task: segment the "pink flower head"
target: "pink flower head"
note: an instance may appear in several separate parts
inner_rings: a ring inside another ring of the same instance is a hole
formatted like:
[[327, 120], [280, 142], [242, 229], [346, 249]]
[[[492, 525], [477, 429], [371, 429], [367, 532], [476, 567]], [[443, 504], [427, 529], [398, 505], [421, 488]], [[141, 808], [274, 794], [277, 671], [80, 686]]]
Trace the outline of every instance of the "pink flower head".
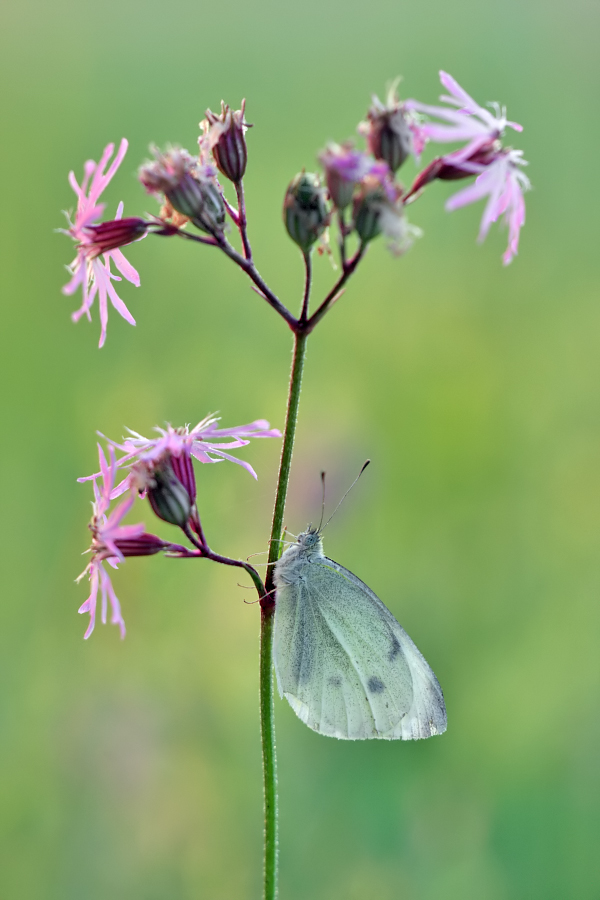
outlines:
[[[76, 257], [69, 269], [73, 277], [62, 289], [64, 294], [71, 295], [81, 286], [83, 293], [83, 303], [79, 310], [72, 314], [73, 321], [78, 321], [84, 314], [91, 321], [90, 309], [98, 293], [101, 325], [100, 348], [105, 343], [108, 312], [108, 299], [123, 318], [134, 326], [135, 320], [116, 292], [112, 282], [122, 280], [118, 275], [112, 274], [110, 264], [112, 260], [120, 274], [137, 287], [140, 283], [139, 275], [117, 246], [106, 250], [98, 244], [95, 224], [103, 213], [106, 204], [98, 203], [101, 194], [114, 176], [126, 153], [128, 142], [123, 138], [116, 156], [105, 173], [104, 171], [114, 151], [114, 144], [107, 145], [98, 164], [89, 159], [85, 164], [83, 181], [80, 187], [73, 172], [69, 172], [69, 181], [77, 196], [77, 207], [74, 224], [69, 220], [69, 229], [65, 231], [78, 243]], [[140, 239], [140, 220], [123, 220], [129, 223], [139, 223], [120, 245]], [[122, 202], [118, 207], [115, 222], [122, 220], [123, 206]], [[145, 236], [145, 229], [141, 237]]]
[[[124, 453], [115, 463], [117, 468], [134, 462], [153, 463], [168, 456], [177, 466], [176, 474], [185, 486], [193, 502], [195, 496], [195, 488], [186, 472], [186, 464], [192, 457], [202, 463], [214, 463], [228, 460], [242, 466], [256, 479], [256, 473], [249, 463], [232, 455], [226, 451], [246, 446], [254, 438], [282, 437], [280, 431], [272, 428], [266, 420], [257, 420], [246, 425], [224, 428], [217, 428], [218, 417], [208, 416], [191, 429], [188, 425], [178, 428], [168, 425], [165, 430], [157, 426], [158, 437], [149, 439], [130, 430], [131, 437], [126, 437], [121, 444], [110, 440], [108, 444]], [[129, 475], [110, 492], [113, 499], [136, 485], [134, 480]], [[99, 478], [102, 473], [98, 473], [78, 479], [82, 481]], [[224, 441], [225, 437], [233, 440]]]
[[[92, 533], [91, 560], [78, 578], [77, 583], [87, 574], [90, 582], [90, 594], [79, 609], [79, 613], [89, 613], [90, 619], [84, 638], [89, 638], [95, 626], [98, 592], [101, 596], [101, 621], [106, 624], [109, 601], [111, 608], [111, 623], [119, 625], [122, 639], [125, 635], [125, 625], [121, 612], [120, 604], [112, 585], [110, 577], [104, 567], [105, 561], [114, 569], [129, 556], [149, 556], [166, 550], [177, 556], [195, 555], [180, 545], [164, 541], [155, 535], [146, 533], [143, 523], [127, 526], [121, 525], [121, 521], [131, 508], [136, 494], [132, 489], [129, 496], [107, 515], [113, 493], [117, 464], [113, 447], [109, 447], [110, 465], [99, 445], [100, 471], [94, 481], [94, 492], [93, 515], [89, 526]], [[97, 485], [101, 477], [102, 486]]]
[[485, 165], [474, 162], [464, 162], [461, 167], [471, 173], [479, 173], [475, 182], [452, 196], [446, 201], [446, 209], [450, 211], [462, 207], [485, 197], [489, 197], [483, 214], [478, 238], [480, 242], [484, 240], [492, 223], [496, 221], [503, 215], [509, 230], [508, 246], [503, 256], [503, 264], [508, 265], [517, 253], [520, 229], [525, 221], [525, 203], [522, 193], [530, 187], [529, 180], [520, 167], [527, 164], [522, 157], [522, 151], [505, 149], [499, 152], [494, 160]]
[[510, 127], [517, 131], [522, 131], [522, 125], [506, 120], [506, 108], [501, 108], [496, 104], [492, 104], [494, 112], [478, 105], [447, 72], [440, 71], [440, 80], [450, 95], [443, 95], [439, 98], [450, 107], [431, 106], [414, 100], [405, 101], [407, 108], [442, 119], [445, 124], [426, 122], [421, 127], [423, 136], [429, 140], [442, 143], [467, 141], [466, 146], [452, 154], [455, 165], [469, 157], [486, 145], [501, 137], [506, 127]]

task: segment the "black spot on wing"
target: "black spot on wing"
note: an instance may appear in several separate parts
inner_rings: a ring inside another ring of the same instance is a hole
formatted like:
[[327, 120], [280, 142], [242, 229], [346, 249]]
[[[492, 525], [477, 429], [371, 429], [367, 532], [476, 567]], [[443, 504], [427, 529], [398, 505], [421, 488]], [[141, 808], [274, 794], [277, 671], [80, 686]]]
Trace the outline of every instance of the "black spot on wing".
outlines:
[[392, 635], [391, 642], [391, 648], [388, 655], [388, 659], [391, 661], [395, 660], [398, 655], [400, 654], [401, 650], [400, 644], [395, 635]]
[[379, 693], [384, 692], [385, 686], [379, 677], [373, 675], [368, 682], [368, 690], [372, 693]]
[[329, 685], [333, 687], [340, 687], [342, 683], [342, 679], [338, 676], [331, 676], [328, 680]]

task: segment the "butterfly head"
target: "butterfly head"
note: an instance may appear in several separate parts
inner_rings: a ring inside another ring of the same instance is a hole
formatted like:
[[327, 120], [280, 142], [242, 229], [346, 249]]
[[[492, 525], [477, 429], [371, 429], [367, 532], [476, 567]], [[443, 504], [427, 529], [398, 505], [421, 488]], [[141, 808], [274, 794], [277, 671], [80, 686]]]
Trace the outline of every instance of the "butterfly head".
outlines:
[[309, 525], [306, 531], [298, 535], [297, 542], [301, 550], [307, 552], [315, 551], [322, 552], [321, 530], [311, 525]]

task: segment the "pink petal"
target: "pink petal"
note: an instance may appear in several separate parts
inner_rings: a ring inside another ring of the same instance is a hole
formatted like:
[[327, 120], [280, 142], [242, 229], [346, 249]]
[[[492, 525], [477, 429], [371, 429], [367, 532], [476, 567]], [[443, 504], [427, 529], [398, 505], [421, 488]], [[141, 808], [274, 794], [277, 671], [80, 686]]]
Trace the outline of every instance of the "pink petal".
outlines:
[[115, 249], [104, 255], [113, 259], [114, 262], [117, 269], [126, 279], [137, 287], [140, 287], [140, 277], [137, 271], [126, 259], [120, 249]]
[[236, 458], [236, 457], [220, 451], [213, 450], [212, 452], [216, 453], [223, 458], [235, 463], [241, 466], [247, 470], [256, 480], [257, 478], [256, 473], [252, 466], [247, 462]]
[[130, 324], [134, 326], [136, 325], [135, 320], [120, 297], [117, 294], [110, 280], [107, 284], [107, 291], [113, 306], [122, 317]]
[[440, 69], [439, 74], [442, 85], [462, 104], [471, 111], [476, 111], [480, 109], [478, 105], [473, 99], [458, 83], [450, 74]]
[[108, 594], [110, 600], [112, 612], [111, 615], [111, 623], [119, 625], [121, 635], [121, 639], [124, 639], [126, 632], [125, 624], [121, 612], [120, 604], [114, 591], [109, 575], [102, 570], [103, 580], [103, 588]]
[[475, 202], [477, 202], [489, 193], [489, 188], [477, 180], [472, 184], [453, 195], [445, 202], [445, 209], [449, 212]]
[[84, 635], [84, 639], [88, 639], [94, 630], [95, 624], [96, 607], [98, 588], [98, 567], [94, 566], [91, 572], [90, 579], [90, 594], [86, 600], [78, 610], [79, 614], [90, 613], [90, 621], [87, 629]]

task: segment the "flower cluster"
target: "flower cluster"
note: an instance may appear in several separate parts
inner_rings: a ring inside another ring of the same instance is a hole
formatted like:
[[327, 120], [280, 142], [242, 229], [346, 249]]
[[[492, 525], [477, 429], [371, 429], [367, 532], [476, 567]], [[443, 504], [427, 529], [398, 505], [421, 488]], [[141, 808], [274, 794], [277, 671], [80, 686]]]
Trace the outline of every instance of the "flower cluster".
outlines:
[[[217, 417], [208, 416], [194, 427], [156, 429], [159, 437], [148, 439], [134, 432], [120, 443], [108, 439], [110, 463], [98, 444], [100, 470], [92, 475], [79, 478], [79, 482], [92, 481], [94, 490], [93, 515], [89, 526], [92, 533], [91, 560], [77, 580], [88, 574], [91, 587], [90, 594], [78, 612], [90, 614], [90, 622], [84, 637], [88, 639], [95, 626], [98, 595], [101, 594], [101, 620], [106, 623], [109, 601], [112, 611], [111, 622], [118, 625], [124, 637], [125, 627], [120, 607], [104, 562], [116, 569], [128, 556], [149, 556], [163, 551], [178, 557], [207, 555], [208, 547], [204, 538], [196, 505], [196, 485], [192, 459], [206, 464], [228, 460], [242, 466], [256, 479], [256, 473], [249, 463], [226, 451], [247, 446], [252, 438], [282, 437], [280, 431], [272, 428], [266, 420], [257, 420], [247, 425], [219, 429]], [[164, 541], [155, 535], [147, 533], [143, 524], [121, 525], [122, 520], [132, 508], [136, 496], [147, 498], [157, 517], [180, 528], [186, 536], [194, 539], [195, 549]], [[111, 502], [124, 494], [126, 498], [109, 512]], [[127, 475], [116, 485], [118, 471], [127, 468]], [[117, 459], [116, 450], [122, 451], [123, 455]]]
[[[359, 151], [350, 140], [342, 145], [330, 143], [318, 157], [323, 168], [329, 199], [339, 216], [342, 239], [354, 231], [363, 245], [382, 233], [391, 239], [390, 249], [397, 254], [405, 252], [422, 232], [407, 222], [405, 206], [416, 199], [425, 186], [435, 180], [450, 180], [477, 176], [475, 184], [447, 200], [446, 209], [452, 210], [485, 197], [489, 198], [482, 220], [479, 239], [485, 238], [492, 223], [504, 214], [509, 230], [509, 243], [503, 258], [505, 264], [509, 263], [517, 252], [520, 229], [526, 219], [523, 192], [529, 188], [529, 181], [521, 169], [526, 164], [520, 151], [503, 147], [501, 139], [507, 126], [521, 132], [521, 126], [507, 119], [505, 110], [494, 103], [492, 111], [479, 106], [450, 75], [442, 71], [439, 77], [449, 93], [441, 98], [448, 106], [431, 106], [414, 100], [400, 101], [397, 92], [397, 82], [390, 88], [385, 104], [375, 95], [365, 121], [359, 124], [358, 131], [366, 138], [367, 152]], [[418, 161], [428, 142], [466, 142], [462, 147], [432, 161], [417, 177], [408, 191], [396, 180], [396, 173], [411, 155]], [[322, 219], [322, 228], [326, 228], [330, 215], [326, 209]], [[351, 204], [351, 221], [347, 223], [343, 215]], [[441, 119], [440, 123], [427, 120], [423, 116]]]
[[[503, 217], [510, 235], [503, 262], [509, 264], [518, 251], [519, 233], [525, 219], [524, 192], [530, 188], [522, 152], [502, 145], [505, 129], [522, 130], [520, 125], [507, 119], [506, 110], [495, 104], [482, 108], [446, 71], [439, 74], [447, 93], [440, 98], [444, 105], [429, 105], [413, 99], [400, 101], [396, 81], [390, 88], [384, 102], [374, 95], [366, 116], [357, 129], [367, 144], [363, 151], [351, 141], [328, 144], [318, 157], [324, 173], [324, 186], [318, 175], [301, 171], [286, 190], [283, 215], [288, 233], [306, 255], [319, 240], [327, 247], [327, 229], [335, 212], [339, 224], [344, 272], [353, 268], [345, 259], [345, 239], [354, 232], [363, 248], [381, 233], [389, 238], [391, 251], [402, 255], [422, 232], [407, 221], [406, 209], [432, 181], [475, 178], [475, 184], [450, 197], [445, 208], [450, 211], [487, 197], [478, 239], [483, 241], [492, 223]], [[112, 162], [114, 144], [106, 147], [99, 162], [86, 161], [81, 186], [72, 171], [68, 178], [77, 198], [76, 214], [65, 231], [77, 244], [76, 256], [69, 269], [72, 277], [62, 292], [71, 295], [81, 286], [83, 295], [82, 305], [71, 317], [76, 321], [85, 315], [89, 320], [94, 299], [98, 295], [101, 327], [100, 346], [105, 343], [109, 302], [130, 325], [136, 322], [112, 283], [124, 278], [139, 287], [140, 277], [119, 248], [152, 234], [166, 236], [178, 235], [222, 248], [232, 259], [236, 254], [226, 240], [228, 215], [240, 231], [246, 261], [252, 257], [247, 235], [242, 183], [247, 164], [245, 100], [237, 111], [222, 102], [220, 114], [207, 110], [201, 123], [197, 155], [173, 146], [162, 152], [153, 147], [154, 159], [140, 166], [139, 179], [149, 193], [159, 196], [161, 214], [149, 218], [125, 217], [120, 203], [114, 220], [99, 222], [105, 208], [99, 198], [121, 164], [128, 146], [124, 138]], [[398, 172], [412, 154], [417, 163], [428, 143], [458, 143], [463, 145], [437, 157], [417, 175], [408, 191], [398, 180]], [[234, 183], [240, 205], [236, 208], [226, 200], [219, 174]], [[204, 238], [184, 230], [189, 224], [205, 234]], [[120, 276], [110, 269], [113, 263]]]

